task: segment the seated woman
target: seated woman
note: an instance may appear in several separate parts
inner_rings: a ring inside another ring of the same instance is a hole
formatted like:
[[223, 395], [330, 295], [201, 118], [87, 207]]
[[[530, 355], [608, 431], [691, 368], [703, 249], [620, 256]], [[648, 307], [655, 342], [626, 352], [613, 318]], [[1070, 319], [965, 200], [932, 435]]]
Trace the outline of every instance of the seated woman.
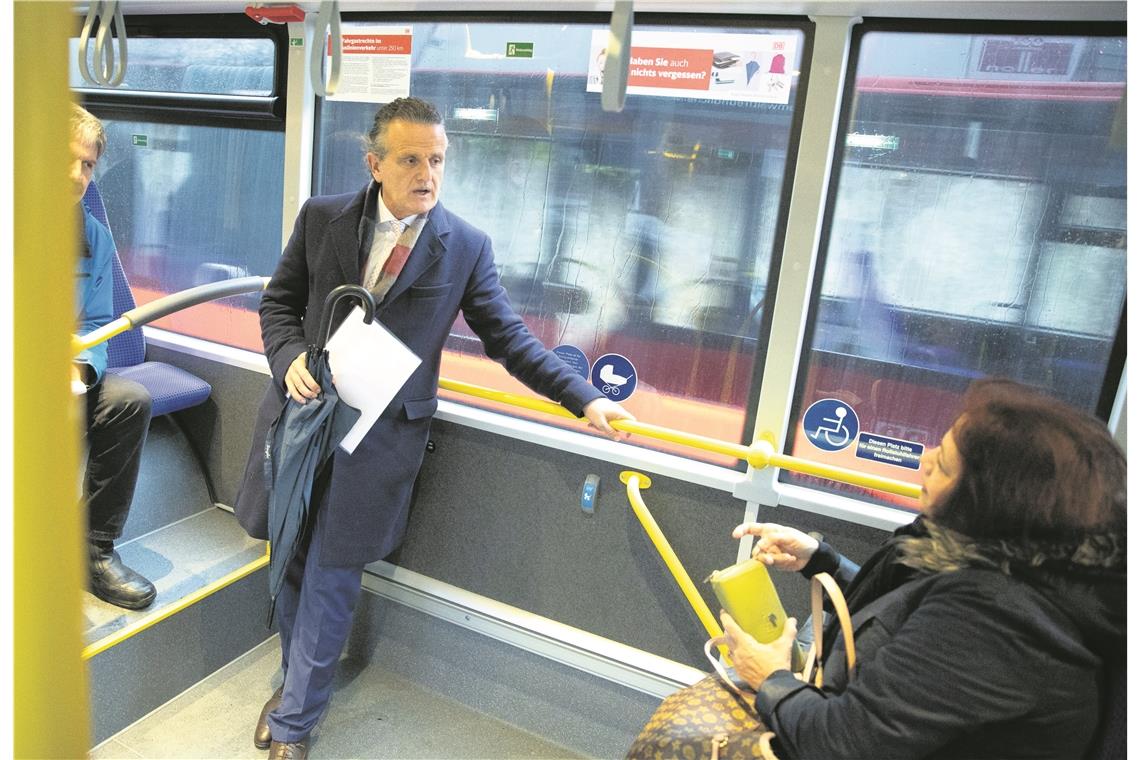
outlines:
[[739, 674], [757, 690], [756, 710], [776, 735], [779, 758], [1082, 758], [1107, 712], [1105, 678], [1123, 678], [1125, 639], [1126, 461], [1101, 422], [1011, 381], [985, 380], [970, 386], [961, 415], [939, 445], [922, 457], [921, 516], [899, 530], [859, 569], [826, 545], [788, 526], [750, 523], [735, 528], [733, 537], [758, 536], [753, 556], [777, 569], [832, 573], [845, 589], [855, 632], [857, 665], [850, 682], [834, 625], [824, 631], [824, 687], [820, 691], [789, 672], [794, 620], [779, 640], [764, 646], [744, 632], [722, 612], [731, 659]]

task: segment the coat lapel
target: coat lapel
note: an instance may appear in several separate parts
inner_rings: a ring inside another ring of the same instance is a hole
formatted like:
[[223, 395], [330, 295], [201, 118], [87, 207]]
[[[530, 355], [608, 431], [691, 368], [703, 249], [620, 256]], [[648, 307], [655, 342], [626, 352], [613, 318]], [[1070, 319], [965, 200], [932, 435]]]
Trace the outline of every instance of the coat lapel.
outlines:
[[404, 267], [383, 300], [380, 305], [385, 306], [391, 303], [425, 272], [436, 263], [446, 250], [445, 238], [449, 230], [446, 213], [441, 204], [437, 204], [428, 215], [427, 221]]
[[[365, 201], [374, 194], [369, 192], [370, 186], [359, 193], [329, 222], [325, 250], [333, 250], [341, 269], [344, 283], [361, 285], [360, 249], [364, 245], [371, 245], [370, 237], [372, 225], [362, 224], [362, 215], [366, 215]], [[362, 235], [368, 239], [362, 239]]]

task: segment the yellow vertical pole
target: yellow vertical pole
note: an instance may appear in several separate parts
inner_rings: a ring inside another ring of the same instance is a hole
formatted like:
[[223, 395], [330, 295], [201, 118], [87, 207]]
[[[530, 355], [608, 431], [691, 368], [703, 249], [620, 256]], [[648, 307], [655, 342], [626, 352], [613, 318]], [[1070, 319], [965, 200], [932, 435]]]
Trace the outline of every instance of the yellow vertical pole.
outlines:
[[78, 503], [79, 408], [69, 389], [70, 333], [76, 317], [75, 294], [76, 214], [67, 179], [68, 111], [68, 36], [74, 25], [70, 3], [18, 0], [14, 4], [14, 221], [13, 291], [14, 299], [14, 636], [14, 755], [18, 758], [82, 758], [90, 745], [86, 670], [82, 662], [82, 512]]

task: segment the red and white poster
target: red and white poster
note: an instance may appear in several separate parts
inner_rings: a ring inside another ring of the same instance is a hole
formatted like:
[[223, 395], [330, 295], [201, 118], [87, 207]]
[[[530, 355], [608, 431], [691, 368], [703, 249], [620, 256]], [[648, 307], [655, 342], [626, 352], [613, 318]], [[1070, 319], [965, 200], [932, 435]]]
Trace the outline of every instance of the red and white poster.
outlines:
[[[627, 93], [665, 97], [684, 97], [786, 104], [790, 101], [792, 62], [796, 60], [797, 36], [788, 35], [634, 31], [632, 35]], [[609, 30], [595, 30], [592, 35], [587, 80], [587, 92], [601, 92]]]
[[[336, 92], [328, 99], [343, 101], [385, 103], [410, 94], [412, 27], [373, 27], [353, 26], [342, 33], [342, 52], [340, 77]], [[331, 38], [326, 55], [326, 70], [328, 72]]]

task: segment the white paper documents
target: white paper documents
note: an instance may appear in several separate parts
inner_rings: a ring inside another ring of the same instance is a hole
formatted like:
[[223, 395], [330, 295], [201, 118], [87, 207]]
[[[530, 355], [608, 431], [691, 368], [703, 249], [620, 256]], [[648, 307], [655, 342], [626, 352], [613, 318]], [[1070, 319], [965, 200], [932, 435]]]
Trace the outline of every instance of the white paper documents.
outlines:
[[363, 309], [357, 306], [339, 327], [326, 344], [337, 391], [341, 400], [360, 411], [361, 417], [339, 444], [350, 455], [421, 362], [417, 356], [377, 321], [367, 324], [363, 323]]

